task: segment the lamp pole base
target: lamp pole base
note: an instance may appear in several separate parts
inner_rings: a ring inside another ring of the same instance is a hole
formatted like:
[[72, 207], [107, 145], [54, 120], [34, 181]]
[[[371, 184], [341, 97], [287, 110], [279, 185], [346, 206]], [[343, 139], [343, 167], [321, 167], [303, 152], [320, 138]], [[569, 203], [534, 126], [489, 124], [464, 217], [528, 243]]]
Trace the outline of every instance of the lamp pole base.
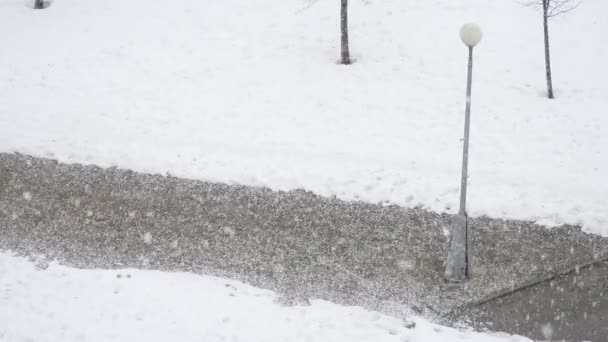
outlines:
[[461, 282], [470, 278], [472, 269], [471, 268], [471, 257], [472, 253], [471, 244], [471, 236], [468, 224], [468, 219], [466, 214], [458, 214], [452, 218], [451, 229], [451, 241], [448, 253], [444, 277], [447, 281], [454, 282]]

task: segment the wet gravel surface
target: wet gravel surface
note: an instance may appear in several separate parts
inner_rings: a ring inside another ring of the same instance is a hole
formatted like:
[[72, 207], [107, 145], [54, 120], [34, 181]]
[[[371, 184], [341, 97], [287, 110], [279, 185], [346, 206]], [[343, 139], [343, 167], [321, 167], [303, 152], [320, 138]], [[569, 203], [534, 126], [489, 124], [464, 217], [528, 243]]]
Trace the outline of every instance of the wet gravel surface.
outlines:
[[[0, 153], [0, 249], [32, 257], [43, 269], [48, 261], [55, 259], [66, 265], [84, 268], [136, 268], [195, 272], [229, 277], [278, 292], [285, 303], [305, 303], [310, 298], [321, 298], [344, 304], [358, 305], [396, 315], [407, 315], [411, 310], [432, 316], [452, 318], [451, 313], [505, 290], [608, 255], [608, 239], [584, 233], [577, 227], [542, 228], [529, 222], [473, 218], [471, 224], [474, 230], [474, 279], [462, 285], [445, 283], [442, 278], [449, 237], [449, 215], [430, 212], [420, 208], [408, 209], [396, 206], [350, 202], [320, 197], [305, 191], [275, 192], [262, 188], [211, 183], [157, 175], [150, 175], [114, 168], [103, 169], [95, 166], [70, 165], [24, 155]], [[483, 311], [466, 309], [465, 314], [482, 317], [487, 321], [505, 320], [504, 325], [494, 325], [499, 330], [515, 331], [515, 321]], [[575, 291], [588, 293], [593, 281]], [[599, 322], [608, 324], [608, 318], [600, 317]], [[518, 333], [530, 335], [534, 334], [523, 329]], [[513, 301], [527, 302], [521, 298]]]
[[496, 330], [506, 330], [540, 340], [549, 341], [555, 340], [608, 342], [608, 261], [601, 261], [587, 267], [577, 268], [569, 273], [497, 299], [474, 307], [473, 312], [478, 326]]

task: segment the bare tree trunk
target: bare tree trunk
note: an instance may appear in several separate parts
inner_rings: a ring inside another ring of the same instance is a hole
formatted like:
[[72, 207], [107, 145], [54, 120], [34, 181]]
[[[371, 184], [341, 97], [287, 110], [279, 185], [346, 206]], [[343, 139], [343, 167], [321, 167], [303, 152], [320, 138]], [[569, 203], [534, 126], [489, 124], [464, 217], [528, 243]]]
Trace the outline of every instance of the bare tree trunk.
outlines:
[[349, 52], [348, 31], [348, 12], [347, 10], [348, 0], [341, 0], [341, 64], [351, 64], [350, 56]]
[[35, 4], [34, 8], [37, 9], [43, 9], [44, 7], [44, 5], [43, 0], [35, 0]]
[[546, 69], [547, 90], [548, 98], [553, 99], [554, 98], [552, 82], [552, 77], [550, 61], [549, 33], [548, 25], [548, 21], [549, 13], [548, 15], [549, 5], [549, 0], [543, 0], [543, 15], [544, 37], [545, 63]]

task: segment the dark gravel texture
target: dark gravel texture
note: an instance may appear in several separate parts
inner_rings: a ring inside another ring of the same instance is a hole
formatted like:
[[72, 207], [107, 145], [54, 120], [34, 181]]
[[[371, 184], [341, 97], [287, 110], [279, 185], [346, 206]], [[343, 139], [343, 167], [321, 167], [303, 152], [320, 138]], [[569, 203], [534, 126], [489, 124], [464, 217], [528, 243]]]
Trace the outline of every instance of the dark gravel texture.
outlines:
[[[305, 191], [276, 192], [261, 188], [211, 183], [157, 175], [150, 175], [114, 168], [103, 169], [95, 166], [70, 165], [23, 155], [0, 153], [0, 250], [9, 250], [38, 259], [41, 267], [46, 263], [38, 255], [72, 266], [84, 268], [137, 268], [195, 272], [229, 277], [278, 292], [286, 303], [304, 303], [309, 298], [322, 298], [344, 304], [360, 305], [392, 314], [405, 315], [412, 310], [437, 317], [452, 318], [450, 313], [461, 312], [477, 317], [484, 310], [470, 309], [471, 305], [501, 292], [608, 255], [608, 239], [584, 233], [579, 228], [569, 226], [547, 229], [529, 222], [500, 220], [483, 217], [471, 219], [474, 232], [474, 279], [464, 284], [446, 284], [442, 277], [447, 248], [450, 217], [422, 209], [349, 202], [317, 196]], [[497, 306], [496, 316], [483, 312], [484, 321], [505, 321], [494, 328], [533, 336], [533, 332], [515, 329], [515, 322], [498, 314], [503, 307], [494, 300], [485, 307]], [[596, 323], [608, 325], [608, 317], [604, 316]], [[591, 283], [578, 290], [594, 296], [587, 288]], [[530, 295], [513, 301], [526, 302]]]

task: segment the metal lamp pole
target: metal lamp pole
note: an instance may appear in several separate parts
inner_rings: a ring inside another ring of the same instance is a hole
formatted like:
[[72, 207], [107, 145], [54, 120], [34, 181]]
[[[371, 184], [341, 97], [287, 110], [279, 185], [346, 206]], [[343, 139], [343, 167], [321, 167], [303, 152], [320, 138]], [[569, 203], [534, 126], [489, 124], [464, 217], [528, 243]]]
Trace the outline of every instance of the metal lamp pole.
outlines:
[[468, 224], [468, 217], [466, 211], [467, 179], [468, 175], [468, 158], [469, 142], [470, 120], [471, 96], [473, 56], [473, 47], [478, 44], [482, 36], [482, 32], [478, 25], [470, 23], [464, 25], [460, 31], [460, 37], [469, 50], [468, 65], [466, 98], [464, 140], [463, 151], [460, 202], [459, 213], [452, 220], [451, 244], [449, 249], [445, 272], [444, 276], [446, 280], [454, 282], [460, 282], [471, 277], [472, 273], [472, 231]]

